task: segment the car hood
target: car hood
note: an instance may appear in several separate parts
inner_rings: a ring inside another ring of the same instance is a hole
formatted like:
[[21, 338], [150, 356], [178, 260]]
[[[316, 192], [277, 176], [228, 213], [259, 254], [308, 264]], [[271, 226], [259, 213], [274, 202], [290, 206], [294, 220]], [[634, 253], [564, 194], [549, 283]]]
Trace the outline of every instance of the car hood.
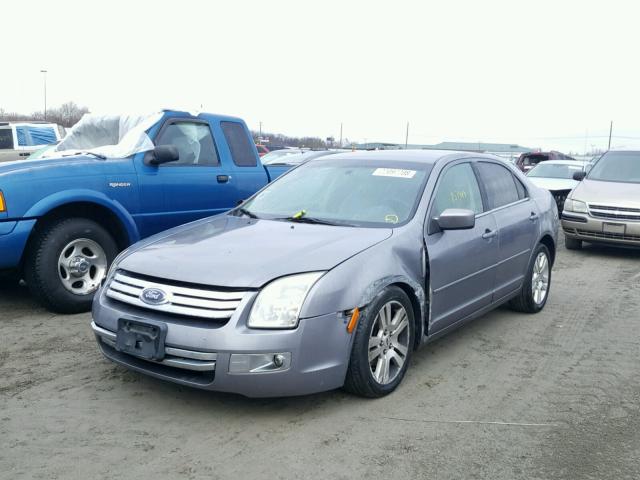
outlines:
[[92, 156], [78, 155], [71, 156], [50, 158], [27, 159], [0, 163], [0, 177], [15, 172], [27, 172], [31, 173], [42, 170], [59, 168], [61, 166], [92, 164], [105, 162]]
[[593, 204], [631, 208], [640, 208], [640, 184], [634, 183], [599, 181], [584, 179], [573, 191], [571, 198]]
[[226, 215], [216, 217], [174, 229], [168, 234], [150, 242], [142, 242], [138, 249], [134, 246], [117, 267], [131, 272], [176, 281], [226, 287], [259, 288], [271, 280], [286, 275], [303, 272], [329, 270], [362, 251], [390, 237], [393, 231], [385, 228], [357, 228], [250, 219]]
[[531, 182], [538, 187], [551, 191], [568, 190], [572, 190], [579, 182], [575, 180], [571, 179], [552, 178], [536, 177], [527, 177]]

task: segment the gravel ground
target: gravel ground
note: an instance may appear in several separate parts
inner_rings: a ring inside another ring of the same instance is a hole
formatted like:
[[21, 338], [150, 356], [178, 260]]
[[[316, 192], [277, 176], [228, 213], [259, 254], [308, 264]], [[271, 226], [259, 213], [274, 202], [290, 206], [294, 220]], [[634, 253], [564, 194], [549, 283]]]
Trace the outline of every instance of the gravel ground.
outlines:
[[259, 400], [192, 390], [131, 373], [102, 359], [89, 328], [90, 315], [56, 316], [36, 306], [25, 290], [6, 281], [0, 283], [0, 478], [92, 479], [105, 478], [344, 478], [529, 479], [640, 479], [640, 251], [590, 246], [581, 252], [558, 251], [549, 303], [542, 313], [532, 316], [500, 309], [419, 350], [401, 388], [394, 394], [380, 400], [363, 400], [339, 391], [299, 398]]

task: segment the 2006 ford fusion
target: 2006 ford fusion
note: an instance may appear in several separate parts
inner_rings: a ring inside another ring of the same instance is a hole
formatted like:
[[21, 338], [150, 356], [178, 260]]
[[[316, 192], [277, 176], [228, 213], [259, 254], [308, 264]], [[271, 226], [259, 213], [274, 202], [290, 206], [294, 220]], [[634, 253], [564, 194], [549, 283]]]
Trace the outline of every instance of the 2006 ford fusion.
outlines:
[[92, 326], [103, 354], [112, 361], [156, 377], [199, 388], [258, 396], [300, 395], [342, 387], [362, 396], [377, 397], [390, 393], [401, 383], [415, 348], [506, 302], [519, 311], [536, 313], [544, 307], [548, 297], [558, 229], [557, 206], [548, 191], [535, 187], [519, 171], [492, 156], [444, 151], [383, 151], [343, 153], [313, 160], [289, 172], [232, 211], [164, 232], [131, 247], [116, 259], [94, 304]]

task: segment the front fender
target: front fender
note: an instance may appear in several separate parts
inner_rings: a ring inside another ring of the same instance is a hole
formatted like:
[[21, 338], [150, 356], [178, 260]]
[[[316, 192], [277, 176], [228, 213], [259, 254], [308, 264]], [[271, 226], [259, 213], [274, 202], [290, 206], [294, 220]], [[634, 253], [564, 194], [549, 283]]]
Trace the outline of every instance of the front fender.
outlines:
[[400, 233], [396, 231], [390, 238], [356, 255], [325, 274], [311, 290], [301, 311], [301, 318], [308, 318], [336, 312], [366, 307], [380, 291], [389, 285], [401, 283], [410, 286], [419, 302], [422, 316], [426, 310], [426, 296], [421, 280], [424, 276], [422, 269], [422, 255], [419, 239], [414, 238], [410, 231]]
[[141, 238], [134, 220], [130, 214], [121, 203], [110, 198], [106, 195], [98, 191], [86, 189], [72, 189], [54, 193], [42, 199], [35, 204], [24, 214], [24, 218], [39, 218], [56, 208], [68, 204], [81, 202], [86, 203], [92, 203], [109, 209], [121, 222], [125, 228], [129, 239], [130, 244], [137, 242]]

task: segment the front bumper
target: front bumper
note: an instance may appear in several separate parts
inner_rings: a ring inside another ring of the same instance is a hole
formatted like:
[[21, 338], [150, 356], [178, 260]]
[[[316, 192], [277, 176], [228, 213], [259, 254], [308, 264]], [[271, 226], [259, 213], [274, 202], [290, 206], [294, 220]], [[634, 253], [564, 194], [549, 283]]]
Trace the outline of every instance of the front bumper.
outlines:
[[[102, 353], [110, 360], [131, 369], [165, 380], [207, 390], [236, 393], [250, 397], [270, 397], [304, 395], [339, 388], [344, 384], [351, 346], [352, 336], [346, 332], [346, 318], [336, 313], [300, 320], [299, 326], [293, 330], [255, 330], [246, 327], [246, 318], [255, 297], [255, 292], [243, 300], [229, 321], [222, 326], [211, 324], [205, 320], [181, 319], [176, 316], [135, 308], [108, 298], [100, 292], [94, 299], [92, 327]], [[145, 318], [166, 323], [165, 358], [160, 362], [149, 361], [115, 350], [115, 341], [118, 319], [124, 316], [144, 320]], [[242, 369], [239, 365], [254, 354], [281, 355], [284, 360], [280, 368], [254, 369], [249, 373], [235, 373]]]
[[[603, 219], [595, 218], [587, 214], [571, 212], [563, 212], [561, 218], [562, 227], [565, 235], [570, 238], [582, 240], [587, 242], [604, 243], [611, 243], [625, 245], [640, 246], [640, 222], [609, 219]], [[619, 230], [621, 225], [624, 225], [624, 232], [618, 232], [607, 231], [607, 225], [618, 226], [614, 229]]]
[[30, 220], [10, 221], [0, 222], [0, 269], [9, 269], [18, 267], [21, 261], [26, 244], [36, 222], [35, 218]]

